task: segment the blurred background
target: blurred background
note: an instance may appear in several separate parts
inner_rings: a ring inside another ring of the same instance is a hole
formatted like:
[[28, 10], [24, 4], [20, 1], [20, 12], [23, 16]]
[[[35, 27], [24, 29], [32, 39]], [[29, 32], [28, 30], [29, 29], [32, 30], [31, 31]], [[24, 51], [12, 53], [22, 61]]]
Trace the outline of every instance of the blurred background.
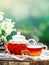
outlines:
[[15, 22], [16, 31], [17, 30], [14, 34], [14, 32], [12, 33], [11, 34], [8, 38], [7, 36], [8, 40], [11, 39], [12, 35], [16, 34], [16, 32], [19, 31], [21, 32], [21, 34], [25, 35], [27, 39], [32, 38], [33, 38], [37, 41], [39, 41], [45, 44], [49, 45], [49, 0], [0, 0], [0, 11], [3, 11], [4, 13], [4, 18], [8, 18], [13, 19], [11, 20]]

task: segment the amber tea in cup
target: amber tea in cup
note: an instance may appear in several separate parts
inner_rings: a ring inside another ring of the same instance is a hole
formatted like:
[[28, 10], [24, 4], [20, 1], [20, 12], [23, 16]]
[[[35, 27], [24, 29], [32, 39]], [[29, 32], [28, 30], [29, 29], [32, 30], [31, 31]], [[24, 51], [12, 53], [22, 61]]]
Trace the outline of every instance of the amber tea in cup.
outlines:
[[42, 46], [38, 45], [28, 45], [27, 48], [28, 54], [31, 56], [37, 56], [41, 54], [43, 48], [44, 46], [46, 50], [47, 48], [47, 46], [45, 45]]
[[36, 39], [29, 39], [28, 42], [29, 40], [29, 44], [27, 46], [27, 50], [29, 55], [33, 56], [37, 56], [40, 55], [43, 49], [46, 50], [47, 50], [47, 46], [42, 44], [43, 43], [36, 43], [38, 42], [34, 40]]

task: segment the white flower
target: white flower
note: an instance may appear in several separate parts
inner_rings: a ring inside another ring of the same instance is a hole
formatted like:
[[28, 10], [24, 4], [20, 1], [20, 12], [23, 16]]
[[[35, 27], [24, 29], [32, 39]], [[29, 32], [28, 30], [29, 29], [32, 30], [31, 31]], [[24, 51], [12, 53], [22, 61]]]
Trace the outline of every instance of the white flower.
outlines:
[[16, 23], [12, 22], [11, 23], [11, 19], [5, 19], [2, 23], [1, 21], [0, 28], [3, 29], [6, 33], [6, 35], [10, 35], [11, 32], [14, 31], [14, 24]]
[[12, 28], [8, 28], [4, 31], [6, 31], [6, 35], [10, 35], [13, 30]]
[[3, 16], [1, 14], [0, 16], [0, 21], [4, 20], [3, 19]]
[[7, 41], [6, 37], [2, 35], [2, 40]]
[[0, 11], [0, 21], [4, 20], [3, 19], [3, 15], [4, 13]]

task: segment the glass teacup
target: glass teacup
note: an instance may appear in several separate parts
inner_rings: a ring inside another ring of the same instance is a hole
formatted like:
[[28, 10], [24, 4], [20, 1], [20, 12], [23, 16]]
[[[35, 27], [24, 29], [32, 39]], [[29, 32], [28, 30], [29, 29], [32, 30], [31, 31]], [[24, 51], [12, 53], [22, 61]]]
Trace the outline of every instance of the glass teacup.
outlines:
[[[35, 40], [34, 44], [32, 41], [32, 44], [29, 43], [27, 46], [27, 51], [30, 56], [37, 56], [41, 54], [42, 50], [47, 50], [47, 46], [42, 44], [43, 43], [36, 43], [35, 39], [34, 42]], [[33, 41], [32, 39], [31, 40]], [[30, 41], [30, 40], [29, 40], [29, 41]]]

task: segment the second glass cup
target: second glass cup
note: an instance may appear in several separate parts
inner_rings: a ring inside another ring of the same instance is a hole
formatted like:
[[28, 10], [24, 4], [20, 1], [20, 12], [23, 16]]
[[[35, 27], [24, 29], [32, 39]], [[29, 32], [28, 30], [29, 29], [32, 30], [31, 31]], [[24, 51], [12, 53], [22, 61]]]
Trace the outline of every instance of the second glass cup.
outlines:
[[43, 43], [38, 43], [33, 39], [29, 39], [29, 44], [27, 46], [27, 51], [30, 56], [37, 56], [41, 54], [42, 50], [47, 50], [47, 46], [42, 44]]

